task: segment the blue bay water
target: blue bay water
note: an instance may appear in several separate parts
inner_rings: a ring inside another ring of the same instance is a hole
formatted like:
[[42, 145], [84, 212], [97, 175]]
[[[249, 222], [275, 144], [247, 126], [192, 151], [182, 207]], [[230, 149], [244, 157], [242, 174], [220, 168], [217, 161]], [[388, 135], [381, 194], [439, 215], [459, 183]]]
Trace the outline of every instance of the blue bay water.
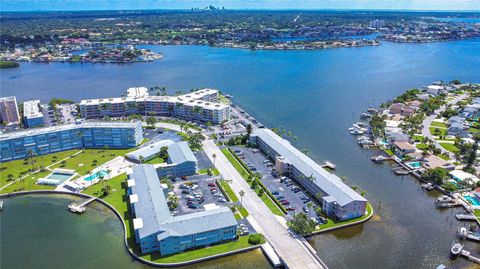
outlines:
[[[164, 59], [155, 62], [120, 65], [98, 64], [70, 64], [60, 63], [44, 64], [22, 63], [20, 68], [0, 71], [0, 96], [16, 95], [19, 100], [36, 98], [46, 101], [53, 97], [63, 97], [78, 100], [85, 98], [120, 96], [130, 86], [167, 86], [172, 93], [179, 89], [186, 90], [205, 87], [217, 88], [233, 96], [234, 101], [267, 126], [286, 128], [299, 138], [294, 144], [301, 149], [308, 149], [312, 158], [319, 162], [328, 159], [337, 164], [337, 173], [349, 185], [358, 186], [375, 207], [376, 215], [368, 223], [341, 231], [314, 237], [311, 242], [321, 258], [332, 268], [433, 268], [441, 262], [458, 269], [471, 265], [463, 260], [449, 261], [448, 252], [459, 224], [454, 218], [454, 210], [438, 211], [434, 206], [435, 193], [425, 194], [413, 178], [394, 176], [388, 165], [373, 165], [369, 159], [371, 152], [359, 148], [347, 129], [367, 107], [377, 105], [411, 88], [424, 86], [434, 81], [457, 79], [470, 82], [480, 82], [480, 39], [423, 44], [399, 44], [383, 42], [382, 46], [311, 51], [255, 51], [197, 46], [147, 46], [164, 54]], [[471, 243], [465, 246], [479, 257], [480, 249]]]

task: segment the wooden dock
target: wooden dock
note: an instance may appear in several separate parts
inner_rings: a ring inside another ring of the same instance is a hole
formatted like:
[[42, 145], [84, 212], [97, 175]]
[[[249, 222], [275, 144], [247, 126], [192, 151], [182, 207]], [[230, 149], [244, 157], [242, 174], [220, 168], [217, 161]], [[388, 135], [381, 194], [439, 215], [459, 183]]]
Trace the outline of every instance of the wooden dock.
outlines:
[[477, 221], [477, 218], [472, 214], [456, 214], [455, 216], [457, 220], [472, 221]]
[[92, 197], [84, 201], [80, 204], [73, 203], [69, 205], [68, 206], [69, 210], [74, 213], [80, 213], [78, 214], [85, 212], [86, 208], [86, 206], [98, 198], [94, 197]]

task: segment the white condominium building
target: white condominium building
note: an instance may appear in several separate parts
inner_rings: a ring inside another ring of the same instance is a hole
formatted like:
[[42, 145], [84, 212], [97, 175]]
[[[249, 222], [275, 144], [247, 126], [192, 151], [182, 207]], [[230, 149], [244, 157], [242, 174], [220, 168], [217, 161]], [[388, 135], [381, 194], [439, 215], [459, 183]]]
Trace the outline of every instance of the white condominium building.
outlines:
[[210, 122], [213, 124], [218, 124], [230, 120], [230, 106], [219, 103], [219, 94], [218, 90], [210, 89], [205, 89], [178, 96], [150, 96], [146, 88], [142, 87], [140, 88], [131, 88], [127, 90], [127, 97], [82, 100], [80, 103], [80, 110], [83, 117], [89, 119], [101, 118], [106, 116], [111, 117], [122, 117], [137, 114], [148, 116], [148, 115], [159, 116], [171, 116], [193, 121], [206, 122]]

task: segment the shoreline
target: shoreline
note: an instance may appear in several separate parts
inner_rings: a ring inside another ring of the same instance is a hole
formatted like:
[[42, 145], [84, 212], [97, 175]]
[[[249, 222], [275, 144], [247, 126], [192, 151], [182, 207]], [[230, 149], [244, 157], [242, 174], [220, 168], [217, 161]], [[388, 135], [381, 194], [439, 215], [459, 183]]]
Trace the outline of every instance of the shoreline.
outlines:
[[15, 192], [4, 194], [0, 194], [0, 199], [6, 198], [10, 198], [18, 196], [25, 196], [38, 194], [43, 195], [66, 195], [84, 198], [88, 199], [93, 198], [98, 202], [110, 209], [122, 224], [124, 244], [125, 247], [130, 256], [137, 261], [150, 266], [161, 268], [178, 267], [182, 266], [191, 265], [215, 259], [230, 256], [236, 254], [247, 252], [256, 249], [261, 248], [261, 245], [255, 245], [245, 248], [217, 254], [214, 255], [177, 263], [158, 263], [144, 259], [132, 251], [128, 244], [127, 236], [126, 227], [125, 223], [119, 212], [112, 206], [108, 203], [102, 199], [97, 197], [82, 193], [76, 193], [52, 190], [31, 190], [29, 191], [25, 191]]

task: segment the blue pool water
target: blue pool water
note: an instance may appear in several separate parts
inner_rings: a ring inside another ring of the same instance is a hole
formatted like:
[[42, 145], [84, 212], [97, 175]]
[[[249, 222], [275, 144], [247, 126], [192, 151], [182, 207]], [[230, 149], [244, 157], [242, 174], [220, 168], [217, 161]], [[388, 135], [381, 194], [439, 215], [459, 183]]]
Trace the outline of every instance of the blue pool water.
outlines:
[[421, 166], [421, 162], [410, 162], [405, 164], [412, 168], [420, 168]]
[[480, 202], [477, 198], [470, 196], [463, 196], [465, 199], [473, 205], [476, 206], [480, 206]]
[[53, 179], [61, 181], [64, 181], [68, 179], [73, 175], [68, 173], [53, 172], [46, 178], [51, 179]]
[[87, 181], [90, 181], [95, 179], [101, 176], [105, 176], [109, 174], [107, 173], [109, 172], [102, 170], [101, 171], [94, 173], [84, 179]]

